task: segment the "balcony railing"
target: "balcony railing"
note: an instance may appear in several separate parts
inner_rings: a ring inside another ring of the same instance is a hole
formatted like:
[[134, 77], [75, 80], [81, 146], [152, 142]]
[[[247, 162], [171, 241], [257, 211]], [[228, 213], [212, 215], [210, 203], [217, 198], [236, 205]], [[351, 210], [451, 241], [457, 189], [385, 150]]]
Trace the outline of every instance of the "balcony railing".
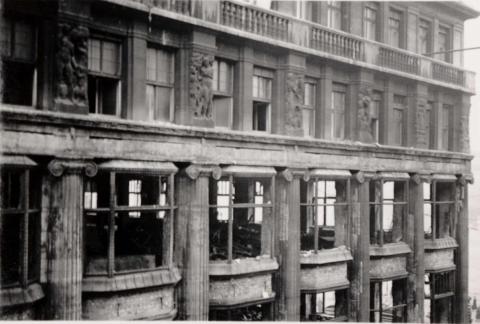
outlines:
[[[235, 0], [211, 0], [207, 1], [195, 0], [129, 0], [142, 3], [150, 7], [155, 7], [185, 15], [249, 33], [253, 37], [261, 36], [316, 50], [337, 56], [374, 65], [378, 65], [386, 68], [458, 86], [474, 93], [475, 74], [471, 72], [450, 64], [385, 44], [368, 40], [358, 36], [329, 28], [319, 24], [297, 18], [272, 10], [265, 9]], [[105, 1], [125, 3], [125, 0], [103, 0]]]

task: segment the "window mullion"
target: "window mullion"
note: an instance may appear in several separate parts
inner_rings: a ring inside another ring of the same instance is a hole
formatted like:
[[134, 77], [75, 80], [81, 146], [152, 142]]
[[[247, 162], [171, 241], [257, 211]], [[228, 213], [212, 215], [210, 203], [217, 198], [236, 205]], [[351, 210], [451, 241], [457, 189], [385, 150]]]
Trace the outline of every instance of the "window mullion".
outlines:
[[432, 195], [433, 199], [432, 218], [432, 240], [435, 240], [436, 238], [436, 215], [437, 209], [436, 186], [436, 181], [434, 181], [432, 185], [433, 197]]
[[380, 198], [380, 203], [381, 201], [379, 213], [380, 215], [379, 223], [380, 227], [379, 232], [379, 245], [383, 247], [384, 241], [383, 220], [384, 215], [383, 214], [384, 204], [383, 195], [384, 181], [382, 180], [381, 179]]
[[316, 254], [318, 251], [318, 235], [319, 231], [318, 226], [318, 179], [315, 179], [314, 184], [314, 213], [313, 217], [314, 221], [314, 250]]
[[115, 270], [114, 268], [115, 254], [115, 245], [114, 247], [115, 239], [115, 219], [116, 197], [116, 173], [111, 171], [110, 176], [110, 209], [109, 230], [109, 234], [108, 257], [108, 264], [107, 262], [108, 276], [112, 278]]
[[[173, 264], [173, 248], [174, 226], [174, 219], [175, 215], [174, 204], [175, 206], [174, 197], [174, 174], [170, 174], [169, 177], [169, 185], [168, 183], [169, 188], [167, 189], [169, 194], [169, 201], [170, 207], [169, 212], [170, 210], [169, 216], [168, 214], [169, 219], [168, 221], [170, 225], [169, 250], [168, 264], [169, 268], [171, 268]], [[160, 187], [161, 185], [161, 180], [160, 182]], [[161, 187], [160, 189], [160, 194], [161, 192]]]
[[25, 169], [24, 175], [23, 192], [24, 200], [23, 229], [22, 252], [22, 263], [21, 280], [21, 284], [25, 289], [28, 284], [28, 241], [29, 215], [28, 211], [29, 207], [29, 185], [30, 171]]
[[233, 253], [233, 187], [233, 177], [231, 174], [229, 177], [229, 197], [228, 228], [228, 262], [231, 262], [233, 258], [232, 259]]
[[[270, 190], [270, 194], [271, 204], [270, 211], [271, 223], [275, 225], [275, 218], [274, 220], [275, 214], [275, 176], [272, 176], [271, 181]], [[275, 237], [276, 235], [275, 226], [271, 226], [271, 246], [270, 251], [272, 259], [275, 255]], [[262, 226], [263, 224], [263, 219], [262, 221]]]

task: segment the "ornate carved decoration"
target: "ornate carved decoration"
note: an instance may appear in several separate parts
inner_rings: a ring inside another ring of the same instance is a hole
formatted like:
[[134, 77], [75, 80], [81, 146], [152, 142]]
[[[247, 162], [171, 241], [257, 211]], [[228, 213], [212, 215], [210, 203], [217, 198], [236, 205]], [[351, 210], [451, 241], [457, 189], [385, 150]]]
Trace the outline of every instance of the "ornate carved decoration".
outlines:
[[209, 176], [211, 173], [212, 177], [216, 180], [220, 179], [222, 174], [222, 170], [219, 166], [215, 165], [206, 165], [192, 164], [185, 169], [185, 173], [190, 179], [194, 180], [198, 178], [201, 174]]
[[281, 174], [286, 181], [291, 182], [293, 180], [293, 176], [292, 172], [288, 169], [286, 169], [282, 171]]
[[202, 119], [212, 119], [213, 100], [212, 99], [213, 95], [212, 91], [213, 79], [213, 65], [214, 59], [213, 55], [195, 52], [193, 52], [191, 57], [190, 74], [190, 106], [194, 113], [194, 117]]
[[418, 185], [422, 183], [422, 179], [420, 175], [418, 174], [413, 174], [411, 178], [414, 183]]
[[88, 63], [88, 44], [89, 30], [85, 27], [76, 25], [69, 23], [59, 23], [58, 28], [58, 32], [56, 62], [56, 80], [55, 89], [56, 97], [55, 102], [68, 105], [84, 106], [88, 105], [87, 93]]
[[287, 73], [286, 88], [286, 110], [285, 129], [287, 134], [294, 134], [302, 129], [302, 110], [301, 106], [304, 100], [304, 80], [303, 75], [297, 73], [289, 72]]
[[353, 174], [353, 178], [360, 184], [363, 184], [365, 181], [365, 174], [361, 171], [359, 171]]
[[358, 140], [362, 142], [371, 143], [374, 141], [373, 136], [371, 130], [371, 118], [372, 120], [371, 111], [371, 105], [372, 99], [371, 90], [367, 88], [364, 88], [359, 90], [358, 97], [358, 103], [357, 101], [358, 109], [357, 113], [358, 123]]
[[73, 173], [80, 173], [84, 171], [86, 176], [91, 177], [96, 176], [98, 169], [97, 164], [91, 161], [63, 159], [53, 159], [48, 165], [48, 169], [52, 175], [56, 177], [60, 177], [64, 172]]

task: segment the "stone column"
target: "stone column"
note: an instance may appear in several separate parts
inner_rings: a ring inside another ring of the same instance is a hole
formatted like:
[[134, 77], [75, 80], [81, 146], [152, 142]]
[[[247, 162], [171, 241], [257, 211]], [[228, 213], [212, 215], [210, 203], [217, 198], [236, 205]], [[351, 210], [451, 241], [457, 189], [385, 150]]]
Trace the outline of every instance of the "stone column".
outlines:
[[352, 218], [350, 246], [353, 258], [353, 262], [350, 271], [351, 285], [349, 303], [349, 320], [357, 322], [369, 322], [370, 296], [370, 289], [369, 270], [370, 266], [369, 243], [369, 182], [361, 171], [356, 173], [351, 183]]
[[[331, 107], [332, 79], [333, 71], [331, 66], [323, 66], [321, 75], [318, 83], [319, 85], [316, 98], [317, 106], [315, 117], [315, 137], [318, 138], [332, 139], [331, 136], [331, 116], [330, 111]], [[320, 2], [321, 5], [327, 5], [323, 2]]]
[[277, 234], [276, 241], [278, 246], [275, 250], [280, 269], [276, 277], [277, 281], [276, 287], [278, 308], [277, 316], [277, 320], [300, 321], [300, 177], [306, 173], [299, 170], [292, 170], [286, 169], [277, 176], [276, 185], [276, 230]]
[[177, 221], [175, 227], [175, 258], [181, 271], [183, 279], [181, 285], [178, 298], [180, 319], [187, 320], [204, 321], [208, 320], [209, 304], [209, 181], [211, 176], [215, 179], [219, 179], [221, 175], [221, 170], [218, 166], [198, 165], [194, 164], [189, 166], [177, 176], [176, 185], [176, 194], [178, 205]]
[[425, 273], [424, 256], [424, 225], [423, 202], [423, 183], [426, 179], [417, 173], [411, 177], [409, 184], [409, 208], [407, 216], [407, 226], [404, 232], [405, 241], [409, 246], [412, 251], [407, 257], [407, 269], [408, 273], [407, 292], [406, 300], [407, 304], [407, 322], [423, 322], [424, 316], [424, 277]]
[[253, 67], [253, 59], [254, 55], [253, 48], [245, 44], [244, 44], [240, 50], [240, 58], [238, 62], [235, 66], [234, 95], [233, 124], [233, 128], [237, 130], [250, 131], [252, 130], [252, 120], [253, 116], [252, 99], [253, 91], [252, 87]]
[[83, 184], [84, 174], [91, 177], [95, 175], [97, 171], [96, 163], [79, 160], [55, 159], [49, 163], [48, 168], [51, 174], [51, 185], [50, 210], [48, 215], [47, 228], [48, 233], [47, 246], [47, 306], [46, 311], [48, 320], [80, 320], [82, 316], [82, 283], [83, 261]]
[[456, 268], [454, 308], [455, 309], [454, 320], [458, 323], [469, 323], [468, 288], [469, 273], [468, 268], [469, 264], [468, 259], [469, 255], [468, 236], [468, 182], [472, 182], [472, 179], [462, 175], [457, 183], [455, 196], [456, 204], [457, 224], [456, 233], [456, 239], [458, 246], [455, 259]]

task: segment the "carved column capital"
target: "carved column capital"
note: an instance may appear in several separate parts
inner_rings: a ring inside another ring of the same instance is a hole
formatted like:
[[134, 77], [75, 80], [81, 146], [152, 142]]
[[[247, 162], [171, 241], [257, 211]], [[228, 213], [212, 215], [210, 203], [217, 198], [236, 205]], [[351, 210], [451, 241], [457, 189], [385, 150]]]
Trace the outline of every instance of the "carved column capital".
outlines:
[[287, 168], [281, 172], [280, 171], [280, 175], [284, 177], [284, 179], [290, 182], [295, 178], [293, 177], [300, 177], [305, 181], [309, 181], [310, 177], [310, 173], [307, 169], [297, 168]]
[[359, 184], [363, 184], [365, 181], [365, 174], [361, 171], [359, 171], [353, 174], [353, 179], [356, 180]]
[[68, 159], [56, 158], [51, 161], [48, 165], [48, 169], [53, 176], [58, 177], [65, 173], [80, 173], [85, 172], [85, 175], [89, 177], [94, 177], [97, 173], [98, 169], [97, 164], [92, 161], [80, 160]]
[[191, 164], [191, 165], [184, 169], [184, 173], [191, 179], [193, 180], [197, 179], [200, 175], [209, 176], [211, 175], [215, 180], [219, 180], [222, 176], [222, 172], [221, 168], [217, 165], [209, 165], [195, 164]]
[[472, 174], [463, 174], [458, 177], [458, 183], [463, 186], [466, 186], [468, 184], [472, 184], [474, 183], [474, 179]]

